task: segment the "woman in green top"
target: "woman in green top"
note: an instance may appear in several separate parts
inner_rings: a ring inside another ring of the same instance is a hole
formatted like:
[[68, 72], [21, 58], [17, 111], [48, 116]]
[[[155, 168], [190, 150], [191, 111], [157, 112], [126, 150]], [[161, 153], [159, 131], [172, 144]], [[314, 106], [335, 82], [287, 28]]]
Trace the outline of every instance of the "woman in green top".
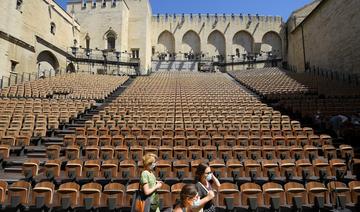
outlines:
[[151, 204], [150, 211], [153, 212], [160, 212], [159, 203], [159, 199], [158, 195], [156, 191], [162, 187], [163, 183], [164, 182], [158, 181], [157, 181], [155, 176], [154, 174], [154, 170], [156, 166], [157, 156], [154, 154], [149, 153], [144, 156], [143, 157], [143, 161], [144, 171], [142, 171], [140, 181], [141, 187], [142, 185], [142, 190], [147, 197], [148, 195], [151, 199], [150, 200]]

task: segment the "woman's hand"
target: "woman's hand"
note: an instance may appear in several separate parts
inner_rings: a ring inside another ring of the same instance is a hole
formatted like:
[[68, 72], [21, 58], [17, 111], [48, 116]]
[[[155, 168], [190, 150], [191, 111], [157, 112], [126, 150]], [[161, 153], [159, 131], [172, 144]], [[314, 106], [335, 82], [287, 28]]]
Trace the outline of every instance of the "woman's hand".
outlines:
[[220, 183], [218, 179], [217, 179], [215, 175], [213, 175], [212, 178], [213, 183], [215, 184], [218, 189], [220, 187]]
[[214, 199], [215, 195], [214, 191], [209, 191], [207, 195], [207, 197], [209, 201], [213, 199]]
[[164, 183], [161, 181], [157, 181], [156, 186], [155, 184], [156, 190], [161, 188], [162, 187]]

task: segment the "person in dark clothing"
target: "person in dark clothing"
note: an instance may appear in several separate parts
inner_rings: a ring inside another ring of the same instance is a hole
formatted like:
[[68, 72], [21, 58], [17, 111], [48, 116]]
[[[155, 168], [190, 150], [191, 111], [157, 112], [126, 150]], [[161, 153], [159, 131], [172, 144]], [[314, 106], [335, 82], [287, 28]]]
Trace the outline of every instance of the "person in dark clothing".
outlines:
[[198, 192], [198, 194], [200, 198], [200, 205], [203, 206], [203, 211], [206, 212], [214, 212], [215, 210], [215, 206], [212, 200], [215, 196], [214, 189], [220, 187], [220, 183], [218, 179], [214, 176], [209, 165], [202, 163], [203, 164], [199, 164], [195, 173], [195, 186]]

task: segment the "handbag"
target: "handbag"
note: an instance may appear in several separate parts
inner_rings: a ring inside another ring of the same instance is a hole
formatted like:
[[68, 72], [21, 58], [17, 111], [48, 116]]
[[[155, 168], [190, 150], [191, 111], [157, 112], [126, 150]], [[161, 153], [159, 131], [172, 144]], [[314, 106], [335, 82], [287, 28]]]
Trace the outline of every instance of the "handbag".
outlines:
[[151, 202], [151, 195], [147, 196], [145, 194], [140, 188], [140, 184], [139, 186], [139, 189], [134, 193], [133, 198], [131, 212], [150, 212]]

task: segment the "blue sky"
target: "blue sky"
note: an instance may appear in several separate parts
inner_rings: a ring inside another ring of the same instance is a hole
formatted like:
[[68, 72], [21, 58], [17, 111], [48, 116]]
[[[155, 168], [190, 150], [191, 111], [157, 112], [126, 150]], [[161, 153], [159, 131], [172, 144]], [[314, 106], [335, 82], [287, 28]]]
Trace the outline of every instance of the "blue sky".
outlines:
[[[150, 0], [154, 14], [161, 13], [218, 13], [220, 14], [225, 13], [230, 14], [232, 13], [237, 14], [241, 13], [246, 14], [273, 15], [281, 16], [286, 20], [291, 13], [291, 12], [301, 7], [306, 4], [311, 2], [313, 0]], [[59, 4], [65, 8], [66, 2], [68, 0], [56, 0]]]

